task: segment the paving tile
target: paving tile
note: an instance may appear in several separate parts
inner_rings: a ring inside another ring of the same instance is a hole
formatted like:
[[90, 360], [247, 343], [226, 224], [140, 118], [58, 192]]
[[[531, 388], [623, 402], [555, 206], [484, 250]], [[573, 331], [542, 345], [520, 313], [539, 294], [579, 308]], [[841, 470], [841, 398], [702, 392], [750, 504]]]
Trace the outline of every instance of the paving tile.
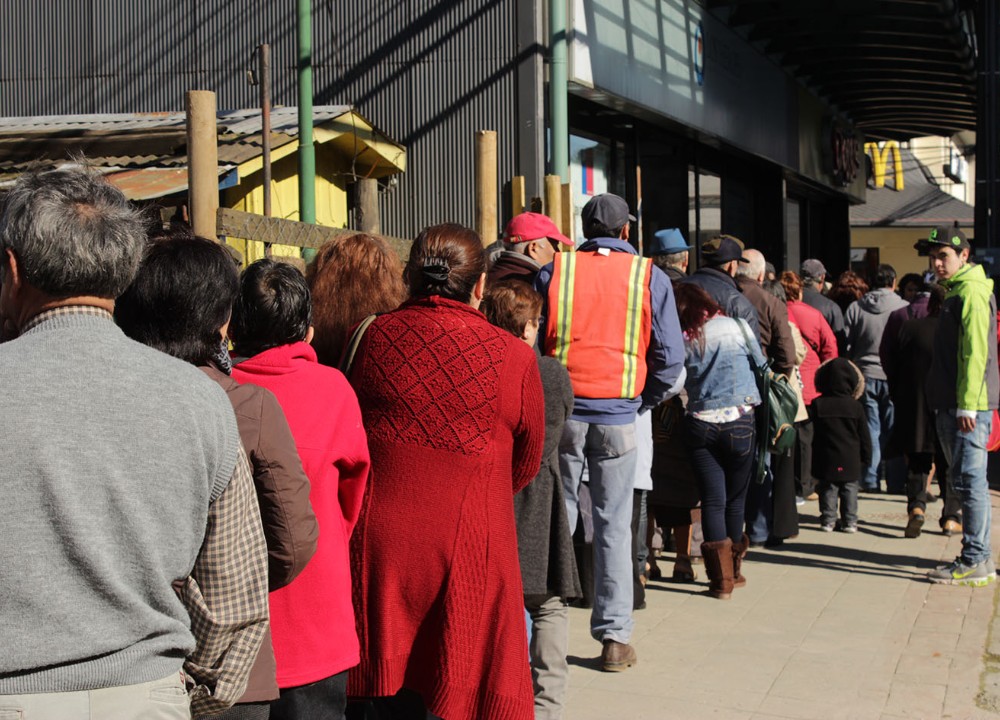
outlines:
[[917, 718], [935, 718], [941, 715], [947, 687], [943, 684], [932, 684], [925, 682], [909, 682], [899, 681], [892, 684], [884, 712], [890, 715], [894, 714]]
[[[648, 608], [635, 614], [636, 626], [633, 638], [640, 664], [624, 673], [602, 673], [595, 664], [601, 646], [589, 636], [589, 610], [571, 609], [570, 651], [575, 663], [571, 668], [566, 720], [745, 718], [804, 720], [862, 720], [887, 718], [948, 718], [952, 720], [998, 719], [976, 705], [988, 628], [993, 617], [996, 588], [976, 589], [932, 585], [923, 579], [927, 568], [958, 553], [960, 539], [925, 533], [913, 542], [900, 537], [882, 538], [863, 532], [855, 536], [826, 535], [817, 531], [809, 510], [800, 538], [778, 551], [753, 552], [745, 567], [750, 582], [729, 601], [715, 601], [702, 594], [706, 584], [684, 585], [652, 583], [647, 592]], [[902, 525], [905, 501], [895, 496], [879, 496], [877, 500], [862, 498], [862, 518], [874, 525]], [[995, 495], [997, 532], [1000, 538], [1000, 506]], [[670, 560], [660, 559], [665, 570]]]

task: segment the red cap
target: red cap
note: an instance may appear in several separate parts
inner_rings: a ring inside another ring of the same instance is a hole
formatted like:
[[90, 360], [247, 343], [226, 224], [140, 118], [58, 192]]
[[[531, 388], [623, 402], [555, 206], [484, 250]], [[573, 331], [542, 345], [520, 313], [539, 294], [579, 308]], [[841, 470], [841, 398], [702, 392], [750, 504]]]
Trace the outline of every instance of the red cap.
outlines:
[[532, 212], [525, 212], [514, 217], [505, 228], [504, 240], [512, 244], [547, 238], [572, 247], [575, 243], [561, 233], [553, 221], [545, 215]]

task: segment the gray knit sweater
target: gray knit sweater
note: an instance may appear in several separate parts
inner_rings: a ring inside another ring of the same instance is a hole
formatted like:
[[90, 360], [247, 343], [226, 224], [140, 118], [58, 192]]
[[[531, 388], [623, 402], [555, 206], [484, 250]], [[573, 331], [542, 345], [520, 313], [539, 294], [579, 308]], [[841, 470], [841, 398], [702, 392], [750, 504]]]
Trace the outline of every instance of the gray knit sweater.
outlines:
[[152, 681], [180, 670], [184, 657], [196, 647], [186, 612], [170, 584], [190, 574], [204, 537], [209, 503], [222, 492], [234, 470], [240, 443], [233, 412], [224, 392], [196, 368], [127, 339], [108, 317], [73, 315], [50, 318], [0, 348], [0, 374], [4, 381], [0, 422], [0, 491], [4, 516], [0, 524], [0, 695], [84, 690]]

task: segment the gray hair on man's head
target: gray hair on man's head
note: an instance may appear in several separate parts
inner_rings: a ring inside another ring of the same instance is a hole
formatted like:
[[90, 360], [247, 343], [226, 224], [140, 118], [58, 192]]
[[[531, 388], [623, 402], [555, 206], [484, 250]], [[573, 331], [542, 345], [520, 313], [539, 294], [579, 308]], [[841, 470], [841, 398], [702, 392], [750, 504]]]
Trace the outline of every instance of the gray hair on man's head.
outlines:
[[127, 288], [136, 274], [146, 242], [146, 230], [141, 212], [130, 205], [121, 191], [89, 169], [75, 168], [25, 173], [16, 181], [6, 198], [0, 217], [0, 251], [10, 249], [14, 254], [25, 281], [40, 291], [52, 297], [94, 296], [104, 298], [115, 298]]
[[765, 271], [766, 260], [762, 253], [755, 249], [744, 249], [742, 256], [747, 262], [739, 264], [737, 268], [737, 275], [749, 277], [755, 280], [763, 275]]

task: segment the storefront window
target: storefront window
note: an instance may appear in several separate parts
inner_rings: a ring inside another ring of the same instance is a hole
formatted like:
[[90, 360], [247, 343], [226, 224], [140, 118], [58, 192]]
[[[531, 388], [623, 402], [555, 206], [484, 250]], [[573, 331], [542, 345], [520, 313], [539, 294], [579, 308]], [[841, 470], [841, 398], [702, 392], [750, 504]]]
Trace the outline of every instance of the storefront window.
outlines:
[[583, 240], [581, 214], [582, 208], [592, 197], [609, 191], [611, 148], [609, 144], [571, 134], [569, 139], [571, 196], [573, 204], [573, 237], [578, 246]]
[[[693, 244], [699, 249], [703, 242], [721, 233], [721, 178], [716, 175], [690, 168], [688, 175], [689, 216], [688, 225]], [[700, 258], [700, 251], [696, 249], [695, 258]]]

